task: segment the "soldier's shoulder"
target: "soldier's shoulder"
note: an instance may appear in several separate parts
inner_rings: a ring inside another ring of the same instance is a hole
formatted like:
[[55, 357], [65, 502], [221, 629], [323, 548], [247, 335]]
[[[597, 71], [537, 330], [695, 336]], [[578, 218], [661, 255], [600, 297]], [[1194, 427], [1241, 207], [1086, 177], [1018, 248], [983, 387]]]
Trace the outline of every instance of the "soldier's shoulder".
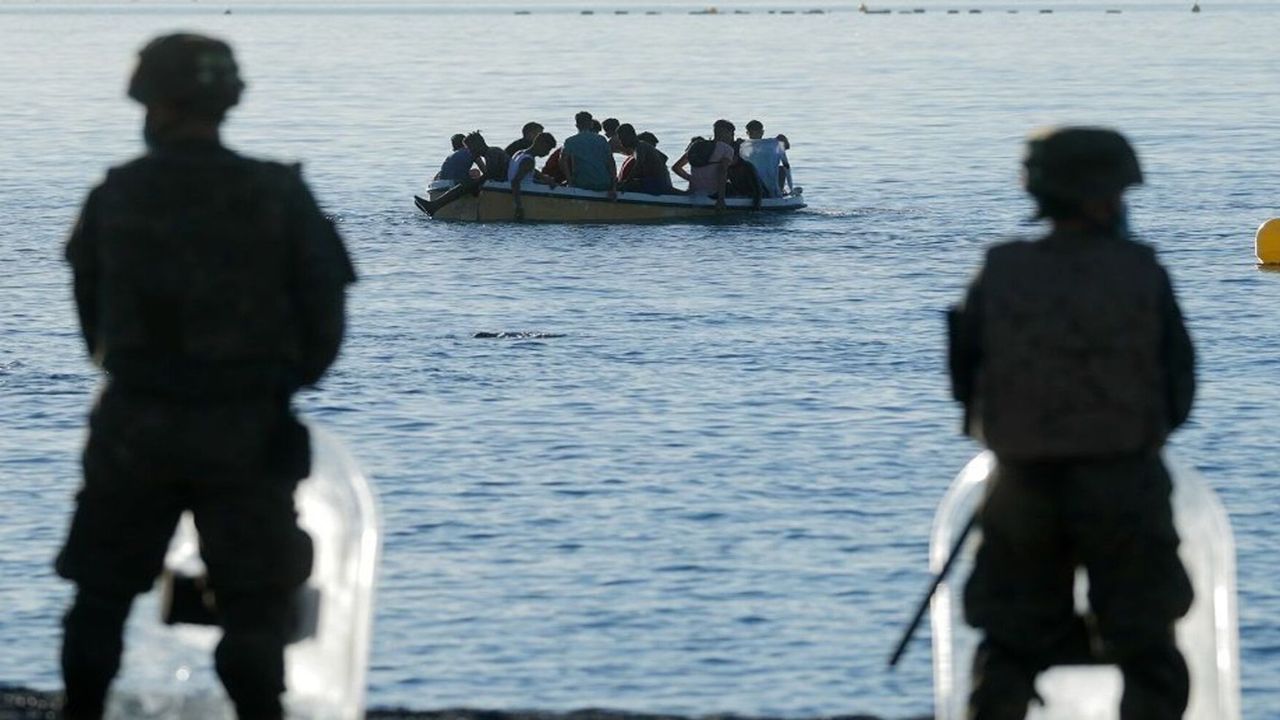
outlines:
[[109, 168], [99, 186], [108, 186], [115, 183], [126, 182], [148, 172], [155, 163], [149, 155], [142, 155]]
[[236, 155], [238, 161], [252, 168], [260, 175], [283, 186], [300, 185], [302, 181], [301, 164], [278, 161], [273, 159], [259, 158], [242, 155]]
[[1001, 239], [989, 246], [986, 251], [986, 258], [988, 263], [997, 262], [1014, 257], [1033, 249], [1035, 240], [1023, 237]]
[[1121, 243], [1124, 251], [1135, 257], [1154, 262], [1157, 262], [1157, 252], [1154, 246], [1144, 241], [1134, 238], [1130, 238], [1127, 242]]

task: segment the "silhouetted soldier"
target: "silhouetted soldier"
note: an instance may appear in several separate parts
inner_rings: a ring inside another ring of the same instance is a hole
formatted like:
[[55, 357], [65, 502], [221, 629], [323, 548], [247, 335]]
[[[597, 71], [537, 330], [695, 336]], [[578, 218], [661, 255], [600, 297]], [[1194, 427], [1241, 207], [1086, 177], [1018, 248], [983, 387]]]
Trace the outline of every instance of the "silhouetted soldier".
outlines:
[[215, 654], [216, 668], [241, 718], [281, 718], [287, 619], [292, 595], [311, 573], [312, 541], [297, 525], [293, 494], [297, 482], [310, 472], [308, 431], [293, 416], [289, 400], [296, 389], [317, 382], [337, 355], [344, 329], [344, 289], [355, 277], [341, 239], [315, 202], [296, 168], [243, 158], [219, 144], [219, 125], [244, 88], [228, 45], [196, 34], [159, 37], [143, 48], [128, 94], [146, 106], [146, 155], [109, 172], [104, 182], [91, 192], [66, 248], [83, 335], [94, 359], [106, 373], [106, 384], [90, 417], [89, 441], [83, 455], [84, 483], [57, 570], [78, 586], [66, 618], [62, 658], [68, 719], [99, 718], [120, 660], [124, 622], [134, 596], [152, 587], [182, 511], [192, 510], [224, 634]]
[[[1171, 480], [1158, 454], [1169, 432], [1186, 421], [1194, 389], [1193, 351], [1169, 279], [1150, 247], [1129, 239], [1123, 191], [1143, 178], [1130, 143], [1112, 130], [1064, 127], [1031, 138], [1025, 163], [1026, 187], [1053, 228], [1040, 240], [1003, 243], [991, 249], [961, 308], [952, 314], [951, 368], [955, 398], [965, 403], [967, 431], [996, 453], [997, 468], [979, 517], [983, 537], [964, 596], [966, 620], [985, 634], [975, 659], [970, 710], [972, 720], [1022, 720], [1033, 697], [1036, 674], [1057, 663], [1097, 661], [1117, 663], [1125, 678], [1120, 716], [1126, 720], [1174, 720], [1181, 717], [1188, 701], [1188, 669], [1174, 642], [1173, 623], [1189, 609], [1193, 592], [1180, 560], [1170, 501]], [[1078, 618], [1072, 605], [1075, 567], [1088, 572], [1091, 617]]]

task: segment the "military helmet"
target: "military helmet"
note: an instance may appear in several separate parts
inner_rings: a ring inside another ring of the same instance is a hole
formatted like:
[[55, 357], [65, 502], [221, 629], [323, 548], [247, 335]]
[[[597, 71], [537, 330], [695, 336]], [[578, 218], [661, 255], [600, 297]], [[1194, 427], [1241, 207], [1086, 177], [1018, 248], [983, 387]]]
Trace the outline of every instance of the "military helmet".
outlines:
[[198, 34], [178, 33], [155, 38], [141, 50], [138, 64], [129, 84], [128, 95], [144, 105], [159, 101], [166, 101], [200, 114], [218, 117], [237, 103], [244, 88], [231, 49], [225, 42]]
[[1026, 190], [1034, 196], [1074, 204], [1092, 199], [1114, 197], [1131, 185], [1143, 183], [1143, 177], [1136, 154], [1129, 142], [1118, 132], [1105, 128], [1083, 127], [1061, 127], [1048, 129], [1034, 134], [1028, 139], [1024, 161]]

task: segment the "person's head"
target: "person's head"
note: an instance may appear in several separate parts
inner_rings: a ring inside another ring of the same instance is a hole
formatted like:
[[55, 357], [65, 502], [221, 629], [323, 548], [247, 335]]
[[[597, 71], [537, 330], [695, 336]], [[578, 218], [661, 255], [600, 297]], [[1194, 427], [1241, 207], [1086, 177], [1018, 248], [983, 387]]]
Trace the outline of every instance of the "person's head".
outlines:
[[730, 144], [733, 140], [736, 129], [732, 122], [724, 119], [720, 119], [715, 122], [713, 126], [713, 132], [714, 138], [718, 141], [722, 141]]
[[527, 140], [532, 141], [539, 134], [543, 132], [544, 128], [541, 124], [532, 121], [525, 124], [522, 128], [522, 137]]
[[598, 134], [602, 132], [602, 126], [601, 122], [597, 120], [593, 120], [590, 128], [591, 132]]
[[637, 135], [634, 128], [631, 124], [622, 124], [617, 127], [616, 132], [617, 139], [621, 148], [626, 151], [633, 151], [636, 146], [637, 140]]
[[147, 115], [144, 135], [149, 143], [195, 128], [213, 135], [229, 109], [238, 103], [245, 86], [240, 76], [231, 48], [223, 41], [192, 33], [178, 33], [155, 38], [140, 51], [138, 64], [130, 80], [127, 95], [146, 107]]
[[784, 150], [789, 150], [791, 146], [790, 145], [789, 140], [786, 135], [782, 134], [778, 134], [775, 139], [782, 144]]
[[602, 123], [602, 130], [606, 136], [611, 138], [616, 135], [620, 124], [620, 120], [610, 117], [612, 118], [606, 118]]
[[531, 151], [535, 156], [540, 157], [548, 155], [557, 145], [557, 140], [551, 133], [545, 132], [540, 132], [533, 140], [531, 146]]
[[473, 155], [482, 155], [488, 148], [487, 143], [479, 130], [471, 132], [467, 135], [464, 141], [465, 147], [472, 152]]
[[1023, 164], [1024, 189], [1036, 199], [1037, 217], [1048, 218], [1056, 223], [1079, 222], [1107, 229], [1119, 228], [1125, 221], [1123, 194], [1129, 186], [1143, 183], [1143, 177], [1137, 156], [1129, 142], [1119, 133], [1111, 129], [1092, 127], [1057, 127], [1036, 132], [1028, 139]]
[[466, 136], [460, 132], [451, 136], [451, 145], [453, 150], [456, 151], [463, 149]]
[[637, 139], [648, 143], [656, 147], [658, 144], [658, 138], [651, 132], [645, 131], [637, 134]]
[[762, 123], [758, 120], [753, 119], [747, 123], [745, 127], [748, 137], [749, 138], [755, 140], [762, 139], [764, 128]]
[[581, 131], [590, 131], [594, 122], [595, 122], [590, 112], [586, 111], [580, 111], [575, 116], [575, 127]]

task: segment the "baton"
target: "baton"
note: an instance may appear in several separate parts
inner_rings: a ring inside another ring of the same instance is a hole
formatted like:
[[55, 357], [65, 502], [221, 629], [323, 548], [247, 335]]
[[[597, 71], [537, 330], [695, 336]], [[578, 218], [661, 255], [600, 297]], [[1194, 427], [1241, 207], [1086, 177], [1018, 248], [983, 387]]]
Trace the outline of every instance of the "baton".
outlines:
[[964, 544], [977, 522], [978, 514], [976, 510], [970, 517], [952, 546], [950, 553], [941, 569], [934, 577], [927, 591], [921, 601], [912, 619], [888, 661], [888, 668], [894, 668], [904, 654], [907, 647], [919, 626], [934, 594], [939, 586], [943, 582], [957, 559]]

